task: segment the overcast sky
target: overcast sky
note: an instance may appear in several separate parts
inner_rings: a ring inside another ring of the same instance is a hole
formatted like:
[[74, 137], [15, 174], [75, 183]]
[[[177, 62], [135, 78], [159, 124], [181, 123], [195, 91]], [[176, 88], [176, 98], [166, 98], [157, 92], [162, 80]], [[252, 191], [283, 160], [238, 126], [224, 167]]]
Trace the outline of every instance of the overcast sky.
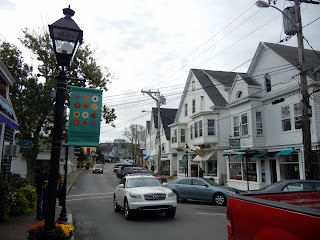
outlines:
[[[53, 1], [41, 0], [0, 0], [0, 39], [13, 43], [24, 52], [18, 40], [22, 33], [23, 28], [37, 29], [51, 24], [63, 16], [62, 9], [70, 6], [76, 12], [73, 18], [84, 33], [84, 41], [96, 51], [95, 56], [100, 66], [107, 67], [114, 76], [114, 80], [108, 86], [109, 91], [103, 93], [103, 104], [115, 108], [118, 117], [115, 123], [116, 128], [102, 124], [100, 142], [112, 141], [116, 138], [123, 138], [123, 129], [131, 124], [140, 124], [144, 126], [146, 121], [150, 119], [150, 113], [143, 113], [142, 110], [150, 111], [152, 107], [156, 107], [156, 103], [150, 96], [141, 94], [141, 90], [159, 91], [167, 100], [166, 108], [177, 108], [190, 68], [225, 71], [246, 72], [260, 41], [275, 43], [286, 37], [282, 29], [282, 17], [280, 12], [273, 8], [258, 9], [255, 5], [256, 0], [117, 0], [91, 1], [77, 0], [57, 0]], [[302, 18], [304, 36], [315, 50], [320, 50], [320, 6], [311, 4], [301, 4]], [[275, 6], [282, 10], [293, 3], [288, 1], [278, 0]], [[283, 44], [297, 47], [297, 38], [294, 36]], [[305, 41], [305, 48], [311, 48]]]

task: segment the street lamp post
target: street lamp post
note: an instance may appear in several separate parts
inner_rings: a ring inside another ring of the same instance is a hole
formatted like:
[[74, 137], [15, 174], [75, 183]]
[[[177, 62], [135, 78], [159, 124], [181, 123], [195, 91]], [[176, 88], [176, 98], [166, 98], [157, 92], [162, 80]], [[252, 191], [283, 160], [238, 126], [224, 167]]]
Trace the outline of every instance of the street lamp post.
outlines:
[[49, 26], [50, 36], [53, 42], [54, 51], [56, 56], [57, 64], [60, 68], [56, 88], [56, 99], [52, 142], [49, 179], [47, 201], [47, 205], [45, 218], [44, 235], [44, 239], [52, 239], [54, 232], [54, 223], [56, 203], [56, 198], [59, 166], [61, 143], [63, 128], [63, 122], [64, 106], [67, 83], [67, 77], [65, 71], [65, 67], [69, 67], [72, 60], [78, 47], [82, 42], [83, 32], [74, 21], [71, 17], [76, 13], [69, 7], [62, 10], [65, 16]]
[[[298, 49], [298, 53], [300, 69], [301, 91], [302, 98], [301, 102], [302, 116], [302, 128], [303, 148], [305, 165], [305, 169], [306, 179], [313, 179], [312, 162], [311, 136], [310, 126], [310, 122], [308, 112], [310, 107], [309, 104], [309, 97], [307, 83], [306, 74], [306, 70], [304, 54], [303, 36], [302, 29], [301, 17], [300, 8], [300, 4], [299, 0], [294, 0], [295, 4], [295, 17], [296, 23], [294, 22], [278, 8], [267, 3], [263, 1], [257, 1], [256, 5], [261, 8], [273, 7], [279, 11], [297, 28], [295, 32], [297, 33]], [[319, 4], [318, 2], [305, 1], [309, 3]]]

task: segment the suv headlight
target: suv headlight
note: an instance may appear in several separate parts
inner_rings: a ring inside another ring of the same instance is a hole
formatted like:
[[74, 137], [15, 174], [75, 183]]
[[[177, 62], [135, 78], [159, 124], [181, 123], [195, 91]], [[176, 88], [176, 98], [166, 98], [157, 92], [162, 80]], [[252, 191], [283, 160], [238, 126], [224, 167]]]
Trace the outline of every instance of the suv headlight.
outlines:
[[174, 192], [170, 192], [168, 195], [168, 197], [174, 197], [175, 196]]
[[140, 198], [141, 199], [142, 198], [141, 195], [132, 193], [131, 192], [129, 193], [130, 197], [135, 198]]

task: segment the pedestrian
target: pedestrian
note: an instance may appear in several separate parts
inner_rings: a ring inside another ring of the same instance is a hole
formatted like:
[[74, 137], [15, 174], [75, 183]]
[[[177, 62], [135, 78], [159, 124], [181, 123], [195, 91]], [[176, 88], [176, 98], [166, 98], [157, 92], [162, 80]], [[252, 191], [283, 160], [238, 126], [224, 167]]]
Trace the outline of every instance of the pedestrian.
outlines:
[[65, 205], [64, 203], [65, 201], [66, 191], [64, 178], [61, 178], [60, 182], [58, 186], [57, 195], [58, 200], [59, 198], [59, 206], [63, 206]]
[[152, 164], [151, 169], [154, 173], [154, 171], [155, 169], [153, 165]]
[[203, 171], [201, 167], [199, 169], [199, 177], [203, 177]]
[[145, 165], [145, 168], [148, 169], [148, 167], [149, 166]]
[[50, 167], [46, 167], [42, 172], [40, 172], [36, 178], [37, 182], [37, 219], [39, 220], [43, 220], [45, 217], [46, 204], [47, 196], [48, 183], [49, 179], [49, 175]]

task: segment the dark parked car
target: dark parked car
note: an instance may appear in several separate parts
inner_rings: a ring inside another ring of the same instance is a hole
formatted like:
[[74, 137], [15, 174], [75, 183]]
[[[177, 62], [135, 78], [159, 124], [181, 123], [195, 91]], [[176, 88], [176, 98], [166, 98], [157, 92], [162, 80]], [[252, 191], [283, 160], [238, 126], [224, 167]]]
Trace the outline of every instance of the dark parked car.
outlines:
[[258, 190], [252, 190], [246, 191], [246, 193], [251, 194], [258, 194], [265, 193], [267, 194], [272, 193], [291, 192], [312, 191], [320, 191], [320, 181], [316, 180], [301, 180], [297, 179], [295, 180], [285, 180], [273, 183], [262, 188]]
[[117, 174], [118, 169], [124, 166], [129, 166], [133, 167], [134, 165], [123, 162], [119, 162], [121, 163], [117, 163], [114, 167], [113, 173], [114, 172], [116, 172]]
[[170, 188], [176, 195], [178, 200], [193, 200], [206, 201], [213, 202], [218, 205], [226, 205], [228, 198], [230, 194], [237, 194], [241, 192], [234, 188], [222, 186], [216, 183], [212, 179], [193, 177], [188, 177], [174, 180], [165, 184], [165, 187]]

